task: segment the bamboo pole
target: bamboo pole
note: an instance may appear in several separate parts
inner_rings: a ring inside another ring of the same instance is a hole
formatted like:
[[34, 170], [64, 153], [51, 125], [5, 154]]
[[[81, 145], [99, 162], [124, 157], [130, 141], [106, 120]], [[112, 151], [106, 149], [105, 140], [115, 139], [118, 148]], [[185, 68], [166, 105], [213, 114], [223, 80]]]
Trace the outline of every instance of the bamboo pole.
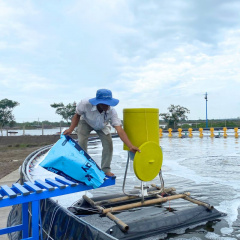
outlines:
[[139, 196], [125, 196], [121, 197], [110, 199], [99, 201], [94, 203], [97, 205], [101, 205], [115, 203], [128, 200], [139, 198]]
[[[183, 199], [191, 202], [205, 207], [209, 209], [210, 210], [214, 208], [214, 207], [208, 204], [198, 200], [194, 199], [190, 198], [192, 197], [185, 196]], [[156, 187], [156, 188], [160, 189], [157, 185], [153, 184], [151, 184], [152, 187]], [[174, 188], [173, 188], [172, 187], [173, 191], [177, 190]]]
[[[99, 201], [95, 202], [96, 205], [101, 205], [115, 203], [128, 200], [135, 199], [139, 198], [139, 196], [124, 196], [122, 197], [115, 198]], [[149, 190], [148, 195], [152, 195], [154, 196], [162, 192], [158, 190], [156, 191], [150, 191]], [[168, 193], [169, 192], [175, 191], [175, 189], [173, 188], [166, 188], [164, 192]]]
[[[107, 217], [113, 221], [119, 226], [121, 230], [125, 232], [129, 230], [129, 226], [122, 221], [111, 213], [109, 212], [105, 213]], [[93, 200], [89, 198], [85, 195], [83, 195], [83, 199], [87, 201], [92, 207], [96, 207], [100, 213], [103, 213], [104, 208], [103, 208], [100, 206], [96, 205], [96, 204]]]
[[123, 205], [121, 206], [113, 207], [105, 209], [103, 209], [102, 213], [105, 214], [109, 212], [113, 212], [125, 210], [138, 207], [146, 206], [151, 205], [168, 201], [172, 200], [186, 197], [186, 196], [191, 194], [187, 193], [185, 194], [179, 194], [171, 196], [160, 198], [148, 200], [143, 202], [144, 203], [140, 202], [129, 204]]
[[194, 199], [193, 199], [190, 197], [187, 196], [182, 199], [184, 199], [191, 202], [205, 207], [209, 209], [210, 210], [212, 210], [214, 207], [208, 204], [198, 200]]

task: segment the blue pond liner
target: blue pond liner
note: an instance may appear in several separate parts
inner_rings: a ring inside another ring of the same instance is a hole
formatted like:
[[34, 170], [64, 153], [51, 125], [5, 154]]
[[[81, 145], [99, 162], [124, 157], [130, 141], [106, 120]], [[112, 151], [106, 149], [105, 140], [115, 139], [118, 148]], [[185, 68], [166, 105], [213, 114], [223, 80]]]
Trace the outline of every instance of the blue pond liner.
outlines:
[[61, 135], [60, 139], [56, 142], [50, 150], [45, 158], [40, 164], [40, 166], [48, 170], [75, 182], [84, 184], [93, 188], [97, 188], [103, 184], [105, 176], [105, 174], [91, 157], [79, 146], [77, 142], [73, 140], [70, 136], [65, 135]]

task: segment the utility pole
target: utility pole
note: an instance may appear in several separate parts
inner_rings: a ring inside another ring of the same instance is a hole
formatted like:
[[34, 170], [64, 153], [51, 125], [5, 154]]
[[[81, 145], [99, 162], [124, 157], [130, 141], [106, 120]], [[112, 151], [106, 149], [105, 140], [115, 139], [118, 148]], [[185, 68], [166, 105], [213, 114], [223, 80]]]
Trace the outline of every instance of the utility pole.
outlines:
[[208, 124], [207, 111], [207, 100], [208, 102], [207, 96], [207, 92], [205, 93], [206, 107], [206, 128], [208, 128]]

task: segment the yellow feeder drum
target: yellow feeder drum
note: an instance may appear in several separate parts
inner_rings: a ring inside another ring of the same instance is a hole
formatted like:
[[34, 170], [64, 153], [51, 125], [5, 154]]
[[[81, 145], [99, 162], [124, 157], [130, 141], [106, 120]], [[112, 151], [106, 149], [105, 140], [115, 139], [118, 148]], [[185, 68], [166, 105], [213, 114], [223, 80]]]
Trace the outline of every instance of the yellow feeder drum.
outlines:
[[[152, 141], [157, 143], [159, 146], [159, 110], [155, 108], [132, 108], [130, 109], [123, 109], [123, 125], [124, 129], [133, 145], [139, 147], [144, 143], [148, 141]], [[124, 144], [124, 150], [128, 150], [129, 152], [129, 148]]]
[[[137, 146], [141, 152], [135, 154], [133, 163], [134, 171], [139, 180], [144, 181], [150, 181], [155, 178], [160, 171], [162, 164], [163, 155], [162, 157], [162, 151], [159, 145], [159, 110], [154, 108], [136, 108], [132, 109], [123, 109], [123, 123], [124, 129], [133, 145]], [[130, 150], [124, 143], [124, 150]]]

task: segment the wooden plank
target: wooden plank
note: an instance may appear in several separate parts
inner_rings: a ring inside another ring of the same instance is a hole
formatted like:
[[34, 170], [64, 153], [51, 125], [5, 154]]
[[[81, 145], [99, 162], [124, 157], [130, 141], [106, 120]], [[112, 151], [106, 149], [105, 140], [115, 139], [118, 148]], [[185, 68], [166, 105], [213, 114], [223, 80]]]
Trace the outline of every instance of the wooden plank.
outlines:
[[79, 185], [78, 184], [71, 181], [65, 178], [61, 177], [55, 177], [55, 179], [59, 182], [64, 184], [69, 185], [72, 187]]
[[55, 190], [55, 187], [54, 187], [47, 183], [41, 180], [35, 180], [35, 185], [39, 186], [39, 187], [47, 189], [48, 191], [52, 191]]
[[17, 197], [17, 195], [11, 188], [6, 185], [3, 185], [2, 188], [3, 192], [8, 196], [11, 198], [13, 198]]
[[43, 190], [37, 186], [30, 182], [24, 182], [24, 184], [23, 187], [24, 185], [27, 189], [31, 189], [29, 190], [37, 193], [41, 193]]
[[45, 181], [51, 185], [55, 186], [61, 189], [66, 188], [66, 185], [59, 182], [53, 179], [49, 178], [45, 179]]
[[15, 183], [11, 186], [14, 186], [11, 188], [15, 189], [13, 190], [25, 196], [30, 194], [30, 191], [29, 191], [21, 185], [19, 183]]

